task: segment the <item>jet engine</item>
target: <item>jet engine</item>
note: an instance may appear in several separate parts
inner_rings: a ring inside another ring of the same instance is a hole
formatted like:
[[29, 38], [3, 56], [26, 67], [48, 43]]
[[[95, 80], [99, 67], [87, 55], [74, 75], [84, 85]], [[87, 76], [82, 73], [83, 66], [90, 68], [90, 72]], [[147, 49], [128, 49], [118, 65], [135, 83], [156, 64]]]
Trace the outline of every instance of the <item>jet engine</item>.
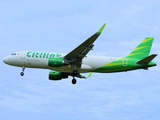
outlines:
[[54, 81], [59, 80], [63, 79], [68, 78], [68, 75], [64, 73], [52, 71], [50, 72], [49, 73], [49, 80], [56, 80]]
[[48, 62], [48, 66], [53, 67], [63, 67], [61, 66], [65, 65], [65, 63], [63, 59], [64, 58], [49, 58]]

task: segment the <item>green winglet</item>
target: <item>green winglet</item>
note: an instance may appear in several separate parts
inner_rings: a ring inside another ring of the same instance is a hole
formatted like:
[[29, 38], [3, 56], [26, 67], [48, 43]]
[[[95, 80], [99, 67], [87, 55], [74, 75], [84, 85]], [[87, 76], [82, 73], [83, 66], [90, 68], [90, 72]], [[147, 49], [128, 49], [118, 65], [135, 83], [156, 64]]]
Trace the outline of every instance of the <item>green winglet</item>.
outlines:
[[101, 34], [103, 30], [106, 25], [106, 22], [99, 30], [97, 33]]
[[90, 72], [87, 78], [90, 78], [92, 76], [92, 72]]

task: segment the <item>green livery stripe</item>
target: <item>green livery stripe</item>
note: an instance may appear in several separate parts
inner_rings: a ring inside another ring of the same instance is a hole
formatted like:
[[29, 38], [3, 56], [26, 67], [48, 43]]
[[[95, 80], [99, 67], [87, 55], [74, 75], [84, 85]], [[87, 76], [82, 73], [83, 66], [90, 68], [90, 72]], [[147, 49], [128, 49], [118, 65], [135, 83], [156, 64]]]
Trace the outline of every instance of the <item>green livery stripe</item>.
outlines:
[[[97, 71], [102, 72], [110, 72], [123, 71], [127, 70], [131, 68], [132, 68], [133, 65], [132, 64], [134, 63], [130, 62], [130, 64], [128, 60], [127, 63], [123, 63], [123, 60], [126, 60], [126, 58], [121, 58], [118, 60], [114, 61], [99, 68], [93, 71], [99, 72]], [[126, 67], [125, 64], [128, 64]]]
[[134, 49], [134, 51], [140, 50], [146, 48], [148, 46], [142, 46], [144, 47], [139, 47]]
[[144, 43], [145, 43], [151, 40], [152, 39], [154, 38], [146, 38], [146, 39], [141, 42]]
[[133, 58], [142, 59], [148, 56], [150, 52], [150, 51], [154, 38], [145, 38], [133, 51], [125, 58]]
[[102, 72], [106, 73], [119, 72], [127, 71], [136, 69], [137, 68], [132, 68], [126, 67], [126, 68], [112, 69], [102, 69], [92, 71], [94, 72], [101, 72], [104, 73]]
[[132, 58], [122, 58], [116, 61], [114, 61], [103, 66], [97, 69], [96, 69], [93, 71], [91, 72], [97, 72], [108, 73], [117, 72], [128, 71], [132, 70], [145, 68], [155, 66], [157, 65], [153, 62], [148, 63], [150, 64], [138, 65], [137, 66], [136, 61], [138, 61], [138, 59]]
[[139, 53], [135, 53], [129, 54], [130, 55], [126, 57], [130, 57], [134, 56], [134, 57], [139, 55], [143, 53], [140, 52]]
[[115, 66], [122, 65], [122, 63], [111, 63], [104, 66], [107, 67], [111, 67]]

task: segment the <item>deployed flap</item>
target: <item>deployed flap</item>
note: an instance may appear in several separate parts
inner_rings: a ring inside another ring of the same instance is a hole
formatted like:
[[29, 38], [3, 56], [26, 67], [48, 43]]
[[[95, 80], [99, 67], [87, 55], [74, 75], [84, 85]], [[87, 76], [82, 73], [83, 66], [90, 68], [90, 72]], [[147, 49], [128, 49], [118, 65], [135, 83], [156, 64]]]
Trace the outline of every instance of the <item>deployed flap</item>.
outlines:
[[153, 60], [157, 55], [158, 54], [153, 54], [137, 62], [137, 64], [147, 64]]
[[80, 60], [81, 61], [85, 56], [86, 58], [87, 53], [91, 50], [92, 50], [92, 49], [94, 45], [93, 44], [94, 42], [99, 36], [102, 32], [106, 24], [104, 24], [99, 30], [98, 32], [97, 32], [89, 38], [76, 48], [69, 53], [64, 57], [65, 59], [71, 62], [76, 62], [74, 61]]

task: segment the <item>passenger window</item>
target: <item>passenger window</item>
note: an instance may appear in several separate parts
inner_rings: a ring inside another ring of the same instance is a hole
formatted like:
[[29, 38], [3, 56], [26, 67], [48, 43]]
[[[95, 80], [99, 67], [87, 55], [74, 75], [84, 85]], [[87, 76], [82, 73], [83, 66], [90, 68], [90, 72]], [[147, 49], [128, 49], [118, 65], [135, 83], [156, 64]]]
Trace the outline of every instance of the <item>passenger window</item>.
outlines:
[[11, 55], [16, 55], [16, 53], [12, 53]]

